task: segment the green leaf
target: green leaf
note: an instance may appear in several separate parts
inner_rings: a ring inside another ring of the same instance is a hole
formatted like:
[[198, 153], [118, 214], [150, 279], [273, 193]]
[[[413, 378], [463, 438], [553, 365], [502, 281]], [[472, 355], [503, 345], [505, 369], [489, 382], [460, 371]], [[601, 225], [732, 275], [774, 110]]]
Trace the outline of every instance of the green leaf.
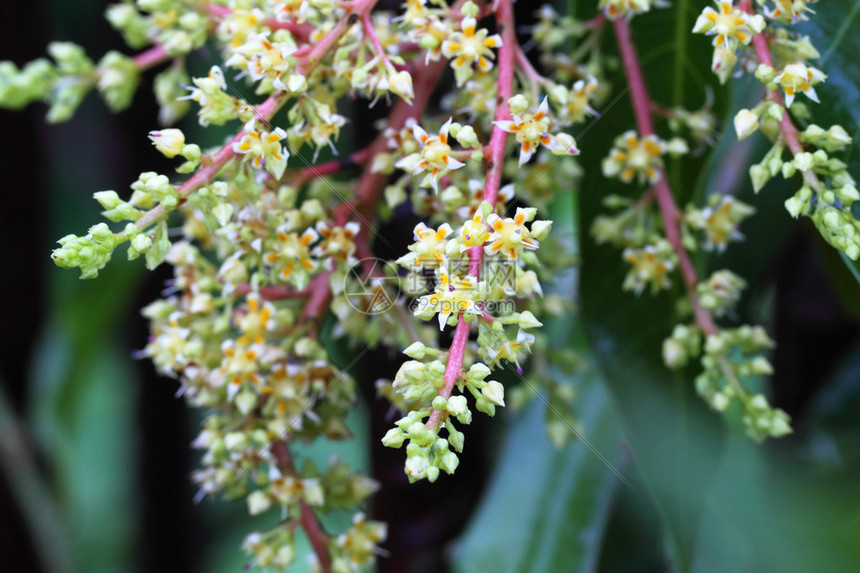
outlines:
[[[595, 569], [615, 492], [618, 487], [625, 487], [613, 471], [584, 441], [576, 439], [564, 449], [556, 450], [547, 440], [545, 425], [546, 403], [536, 399], [510, 428], [497, 466], [482, 502], [455, 551], [454, 569], [458, 571], [493, 571], [499, 573], [528, 572], [591, 571]], [[573, 381], [580, 390], [578, 409], [583, 412], [582, 433], [589, 444], [617, 469], [620, 464], [620, 435], [608, 394], [590, 367], [586, 375], [575, 375]]]

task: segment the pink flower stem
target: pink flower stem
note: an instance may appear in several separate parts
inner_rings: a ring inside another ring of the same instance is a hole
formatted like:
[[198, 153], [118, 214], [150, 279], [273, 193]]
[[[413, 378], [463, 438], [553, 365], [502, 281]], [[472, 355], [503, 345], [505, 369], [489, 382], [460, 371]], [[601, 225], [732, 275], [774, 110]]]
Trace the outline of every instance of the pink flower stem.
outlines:
[[516, 51], [516, 60], [518, 65], [525, 75], [534, 84], [539, 85], [547, 83], [547, 79], [540, 74], [533, 66], [524, 52], [518, 45]]
[[368, 159], [368, 149], [363, 149], [352, 154], [343, 159], [337, 159], [307, 167], [301, 168], [292, 174], [293, 179], [287, 179], [295, 186], [300, 186], [311, 180], [321, 176], [330, 175], [355, 166], [363, 165]]
[[[679, 266], [694, 312], [697, 324], [708, 337], [719, 331], [709, 312], [700, 304], [696, 287], [699, 281], [694, 267], [682, 242], [679, 223], [681, 214], [676, 204], [664, 170], [661, 167], [660, 180], [651, 188], [659, 206], [667, 238], [678, 258]], [[645, 137], [655, 134], [651, 114], [652, 106], [632, 39], [628, 22], [625, 18], [618, 18], [613, 22], [626, 76], [629, 84], [632, 103], [640, 136]]]
[[[512, 0], [498, 0], [496, 15], [498, 29], [503, 41], [498, 56], [498, 88], [495, 121], [505, 121], [511, 119], [508, 101], [512, 96], [517, 45]], [[449, 398], [461, 373], [471, 324], [460, 313], [452, 342], [448, 355], [448, 360], [443, 378], [444, 383], [437, 394], [445, 398]], [[483, 199], [491, 205], [495, 205], [501, 184], [506, 149], [507, 133], [495, 125], [489, 142], [490, 156]], [[484, 248], [477, 246], [469, 249], [469, 272], [477, 279], [479, 278]], [[447, 412], [433, 409], [426, 425], [431, 430], [437, 429], [447, 416]]]
[[[767, 90], [768, 97], [782, 107], [783, 113], [779, 124], [782, 137], [792, 154], [796, 155], [804, 151], [804, 147], [799, 138], [798, 130], [791, 120], [789, 112], [781, 94], [778, 90]], [[774, 68], [774, 65], [766, 34], [761, 33], [753, 36], [752, 41], [753, 46], [760, 63]], [[816, 175], [811, 170], [803, 172], [803, 178], [812, 188], [819, 189], [821, 185]], [[739, 8], [751, 14], [755, 14], [752, 5], [752, 0], [742, 0]]]
[[[322, 528], [314, 511], [305, 501], [300, 502], [301, 511], [298, 522], [305, 532], [318, 560], [321, 573], [332, 573], [332, 563], [328, 548], [329, 537]], [[280, 441], [274, 444], [273, 452], [280, 468], [289, 475], [295, 476], [296, 472], [288, 443], [284, 441]]]
[[[238, 133], [223, 147], [215, 155], [205, 158], [203, 166], [181, 185], [177, 189], [182, 200], [194, 191], [208, 184], [217, 174], [226, 163], [234, 157], [233, 144], [239, 142], [244, 135], [244, 129]], [[277, 92], [260, 105], [255, 108], [258, 116], [267, 120], [271, 118], [286, 100], [288, 95], [284, 92]], [[143, 215], [136, 223], [137, 228], [142, 231], [155, 222], [160, 220], [167, 214], [162, 206], [158, 205]]]
[[[308, 53], [301, 69], [303, 75], [309, 75], [325, 56], [339, 41], [356, 21], [356, 15], [360, 17], [372, 9], [377, 0], [356, 0], [353, 5], [356, 12], [344, 16], [338, 22]], [[218, 173], [228, 161], [234, 158], [233, 144], [239, 142], [246, 133], [242, 129], [223, 147], [215, 155], [204, 158], [202, 167], [190, 178], [177, 188], [182, 199], [209, 183]], [[289, 95], [285, 92], [277, 92], [255, 108], [256, 116], [269, 121], [287, 100]], [[136, 223], [138, 229], [143, 230], [155, 222], [160, 220], [167, 215], [163, 207], [160, 204], [143, 215]]]
[[381, 60], [387, 71], [394, 71], [395, 67], [391, 62], [382, 46], [373, 26], [369, 13], [362, 16], [362, 24], [365, 35], [372, 45], [374, 50]]
[[161, 45], [156, 45], [151, 48], [135, 56], [133, 59], [135, 66], [142, 72], [168, 60], [170, 57]]

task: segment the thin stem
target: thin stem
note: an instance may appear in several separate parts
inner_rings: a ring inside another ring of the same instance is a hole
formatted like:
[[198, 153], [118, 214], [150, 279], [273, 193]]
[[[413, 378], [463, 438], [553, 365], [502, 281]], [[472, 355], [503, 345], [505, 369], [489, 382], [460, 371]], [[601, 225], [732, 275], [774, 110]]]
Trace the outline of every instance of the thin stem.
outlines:
[[534, 67], [529, 60], [527, 56], [520, 46], [516, 46], [516, 60], [517, 64], [529, 80], [534, 84], [540, 85], [548, 82], [547, 78], [543, 77]]
[[363, 149], [352, 154], [342, 159], [337, 159], [299, 169], [292, 175], [294, 179], [290, 180], [291, 184], [298, 187], [309, 181], [321, 176], [330, 175], [354, 167], [363, 165], [368, 160], [369, 156], [368, 149]]
[[[792, 121], [787, 107], [781, 94], [778, 90], [767, 90], [768, 98], [777, 103], [782, 109], [782, 117], [779, 123], [781, 135], [791, 152], [795, 155], [803, 152], [804, 148], [799, 139], [799, 133]], [[753, 36], [752, 41], [753, 46], [760, 63], [772, 67], [774, 65], [767, 38], [764, 32]], [[812, 170], [803, 171], [804, 181], [815, 189], [820, 189], [822, 185]], [[753, 15], [752, 0], [742, 0], [739, 8]]]
[[[206, 185], [214, 178], [227, 162], [234, 158], [233, 144], [239, 142], [246, 133], [242, 130], [214, 155], [205, 159], [204, 165], [190, 178], [177, 188], [181, 198], [185, 198], [196, 190]], [[269, 120], [283, 104], [287, 98], [287, 93], [279, 92], [269, 97], [264, 103], [255, 108], [255, 114], [259, 117]], [[142, 231], [154, 223], [166, 217], [167, 213], [162, 205], [158, 205], [143, 215], [136, 223], [137, 228]]]
[[135, 56], [133, 59], [135, 66], [141, 71], [147, 70], [170, 59], [170, 57], [163, 46], [159, 45], [156, 45], [151, 48]]
[[[511, 0], [499, 0], [496, 12], [497, 23], [502, 42], [498, 57], [498, 66], [499, 74], [495, 121], [503, 121], [511, 119], [508, 101], [512, 95], [517, 43], [515, 28], [513, 9]], [[449, 353], [445, 372], [443, 376], [444, 383], [437, 395], [449, 398], [461, 372], [471, 324], [460, 313]], [[483, 199], [495, 206], [501, 184], [507, 137], [508, 133], [495, 125], [489, 142], [490, 156]], [[479, 279], [483, 253], [482, 246], [469, 248], [469, 272]], [[429, 429], [435, 430], [448, 414], [444, 411], [434, 409], [426, 424]]]
[[362, 24], [365, 35], [372, 45], [374, 50], [383, 63], [387, 71], [390, 73], [395, 71], [395, 67], [390, 61], [376, 33], [371, 19], [368, 13], [362, 17]]
[[[369, 13], [378, 0], [356, 0], [353, 5], [355, 12], [344, 16], [338, 22], [305, 56], [300, 72], [307, 77], [348, 31], [355, 22], [355, 17]], [[190, 178], [177, 189], [181, 198], [185, 198], [193, 192], [209, 183], [227, 162], [234, 158], [236, 154], [232, 144], [240, 142], [245, 133], [242, 129], [223, 147], [215, 155], [204, 159], [204, 165]], [[271, 119], [288, 98], [287, 92], [277, 92], [255, 109], [255, 115], [267, 121]], [[143, 215], [136, 223], [137, 228], [141, 231], [168, 215], [162, 205], [158, 205]]]
[[[696, 287], [699, 280], [691, 259], [683, 245], [679, 226], [681, 214], [676, 204], [664, 170], [661, 167], [659, 180], [652, 189], [659, 206], [667, 238], [677, 256], [681, 273], [693, 308], [696, 321], [707, 337], [716, 333], [718, 329], [709, 312], [700, 304]], [[640, 135], [645, 137], [655, 134], [651, 114], [652, 106], [632, 39], [628, 22], [623, 18], [618, 18], [613, 22], [626, 76], [627, 76], [633, 108]]]
[[[321, 573], [332, 573], [332, 564], [327, 545], [329, 538], [322, 528], [312, 508], [305, 501], [300, 501], [301, 513], [298, 522], [305, 532], [319, 562]], [[288, 443], [284, 441], [279, 441], [273, 447], [273, 452], [282, 471], [291, 475], [296, 475], [296, 473]]]

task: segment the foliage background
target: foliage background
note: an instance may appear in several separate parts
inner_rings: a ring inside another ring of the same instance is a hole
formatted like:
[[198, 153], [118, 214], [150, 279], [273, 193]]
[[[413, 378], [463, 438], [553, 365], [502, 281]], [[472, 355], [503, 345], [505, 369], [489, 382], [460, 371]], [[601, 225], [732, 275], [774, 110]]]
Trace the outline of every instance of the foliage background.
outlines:
[[[754, 197], [745, 169], [765, 151], [763, 138], [738, 144], [728, 121], [714, 153], [668, 169], [674, 190], [683, 199], [728, 190], [760, 210], [743, 229], [748, 239], [717, 261], [701, 255], [700, 269], [731, 268], [752, 285], [738, 310], [739, 319], [763, 322], [776, 337], [772, 401], [795, 418], [794, 436], [757, 447], [703, 406], [691, 387], [692, 371], [673, 376], [660, 363], [659, 345], [673, 324], [675, 292], [639, 299], [621, 291], [622, 264], [618, 253], [580, 236], [581, 273], [556, 288], [578, 291], [577, 316], [549, 326], [554, 343], [573, 346], [582, 354], [585, 368], [555, 373], [578, 386], [578, 427], [607, 463], [579, 440], [563, 450], [553, 450], [544, 436], [545, 405], [538, 399], [521, 415], [472, 424], [467, 454], [456, 475], [434, 484], [406, 485], [400, 454], [377, 446], [388, 423], [386, 406], [373, 398], [373, 380], [392, 375], [400, 359], [394, 352], [377, 351], [355, 371], [367, 399], [352, 424], [358, 435], [342, 454], [368, 469], [384, 484], [371, 512], [390, 523], [389, 557], [379, 563], [383, 571], [806, 571], [855, 571], [860, 558], [860, 340], [857, 266], [849, 267], [804, 223], [792, 222], [781, 206], [789, 186], [774, 182]], [[132, 109], [112, 117], [92, 95], [69, 124], [47, 127], [37, 106], [20, 113], [0, 112], [2, 197], [0, 235], [4, 270], [1, 329], [3, 398], [0, 409], [0, 561], [8, 571], [237, 571], [244, 562], [237, 545], [250, 526], [242, 506], [206, 502], [195, 506], [188, 475], [196, 462], [189, 446], [199, 419], [174, 397], [175, 386], [131, 354], [145, 344], [146, 327], [137, 310], [157, 296], [170, 272], [149, 273], [118, 258], [96, 281], [85, 282], [52, 266], [48, 256], [54, 239], [92, 224], [97, 210], [90, 193], [104, 189], [123, 191], [141, 170], [170, 170], [144, 137], [158, 113], [145, 80]], [[709, 42], [688, 34], [700, 5], [690, 0], [676, 0], [673, 7], [635, 19], [633, 29], [653, 97], [668, 105], [701, 106], [707, 85], [717, 90], [721, 120], [756, 97], [756, 86], [735, 82], [723, 92], [708, 73]], [[75, 40], [93, 57], [124, 46], [100, 17], [107, 3], [99, 0], [37, 0], [0, 7], [0, 58], [21, 63], [42, 55], [48, 40]], [[830, 0], [816, 4], [818, 15], [805, 28], [824, 54], [820, 65], [831, 78], [819, 91], [823, 104], [812, 109], [819, 124], [841, 123], [856, 136], [860, 122], [860, 36], [855, 34], [860, 1]], [[574, 231], [586, 229], [610, 188], [597, 169], [614, 136], [633, 124], [627, 98], [621, 99], [578, 139], [587, 176], [579, 194], [563, 193], [552, 214], [560, 227]], [[518, 2], [517, 20], [525, 24], [535, 6]], [[851, 151], [852, 173], [860, 177], [860, 151]], [[573, 3], [579, 14], [594, 14], [593, 3]], [[361, 117], [352, 133], [363, 133], [371, 118]], [[211, 62], [203, 52], [194, 64], [204, 70]], [[603, 43], [612, 54], [613, 35], [607, 28]], [[388, 228], [398, 240], [410, 225]], [[615, 94], [623, 88], [623, 77], [613, 74]]]

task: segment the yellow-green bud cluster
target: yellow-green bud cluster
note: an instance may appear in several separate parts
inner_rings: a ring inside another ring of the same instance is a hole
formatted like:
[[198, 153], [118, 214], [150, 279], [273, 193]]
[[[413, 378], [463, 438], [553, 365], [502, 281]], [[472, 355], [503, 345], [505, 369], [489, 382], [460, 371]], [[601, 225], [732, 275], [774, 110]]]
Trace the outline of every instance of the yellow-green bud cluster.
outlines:
[[[432, 482], [437, 479], [441, 470], [452, 475], [460, 462], [455, 452], [463, 452], [465, 435], [454, 427], [452, 418], [463, 424], [471, 424], [472, 416], [467, 397], [462, 393], [467, 390], [472, 396], [477, 410], [491, 416], [495, 416], [495, 406], [504, 406], [504, 387], [497, 381], [485, 380], [490, 373], [490, 368], [481, 363], [474, 363], [456, 384], [461, 394], [447, 397], [436, 395], [436, 390], [443, 385], [444, 366], [437, 359], [427, 364], [411, 361], [404, 364], [394, 382], [395, 389], [406, 398], [420, 403], [430, 401], [430, 407], [410, 411], [383, 437], [382, 443], [389, 447], [399, 448], [407, 441], [405, 471], [411, 483], [425, 478]], [[424, 421], [431, 415], [431, 408], [446, 415], [445, 421], [434, 428]], [[410, 347], [413, 354], [420, 355], [420, 350]], [[438, 434], [444, 427], [447, 436], [443, 437]]]
[[739, 404], [745, 430], [752, 439], [760, 441], [768, 437], [780, 437], [791, 432], [789, 416], [781, 410], [770, 406], [762, 394], [752, 394], [740, 383], [743, 378], [766, 376], [772, 374], [772, 367], [766, 358], [757, 353], [773, 346], [773, 342], [761, 327], [742, 326], [736, 329], [728, 329], [707, 337], [702, 358], [703, 373], [696, 378], [696, 390], [715, 410], [726, 411], [734, 401]]

